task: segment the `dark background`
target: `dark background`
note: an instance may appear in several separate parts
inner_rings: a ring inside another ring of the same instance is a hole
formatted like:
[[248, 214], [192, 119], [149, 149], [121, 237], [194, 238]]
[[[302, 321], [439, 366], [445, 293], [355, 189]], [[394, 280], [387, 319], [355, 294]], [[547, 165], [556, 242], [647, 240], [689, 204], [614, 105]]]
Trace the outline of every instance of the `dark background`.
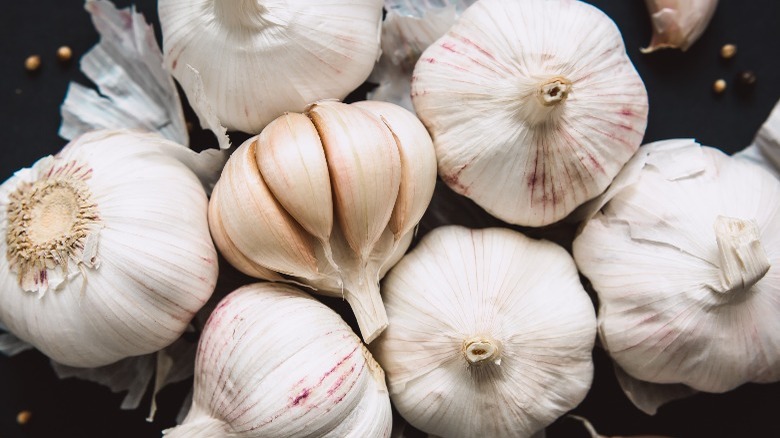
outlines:
[[[638, 49], [648, 43], [652, 31], [643, 0], [591, 0], [617, 23], [623, 34], [627, 50], [649, 91], [650, 113], [645, 142], [670, 138], [689, 137], [731, 153], [748, 145], [780, 96], [780, 2], [773, 0], [722, 0], [707, 32], [688, 52], [665, 51], [643, 56]], [[80, 0], [4, 1], [0, 29], [0, 117], [6, 130], [0, 142], [0, 181], [44, 155], [56, 153], [66, 142], [57, 136], [60, 119], [59, 108], [70, 80], [90, 84], [78, 70], [78, 58], [97, 42], [97, 35]], [[65, 436], [70, 437], [126, 436], [157, 437], [162, 429], [173, 426], [175, 416], [190, 382], [177, 384], [160, 393], [158, 417], [152, 424], [144, 421], [150, 401], [147, 395], [138, 411], [119, 411], [122, 396], [97, 385], [72, 379], [61, 381], [55, 377], [45, 356], [31, 350], [12, 358], [0, 357], [0, 438]], [[654, 434], [681, 437], [779, 437], [780, 384], [763, 385], [749, 384], [726, 394], [702, 394], [664, 406], [655, 417], [647, 416], [632, 406], [620, 391], [605, 354], [597, 349], [594, 353], [596, 372], [592, 392], [574, 412], [590, 419], [602, 435]], [[588, 436], [574, 421], [560, 419], [547, 430], [549, 438]], [[223, 263], [219, 289], [223, 293], [248, 281]], [[736, 73], [748, 69], [754, 71], [758, 80], [752, 90], [740, 90], [735, 84]], [[143, 0], [134, 3], [155, 25], [159, 37], [155, 1]], [[40, 54], [43, 66], [37, 74], [28, 74], [23, 67], [26, 56]], [[191, 143], [197, 148], [216, 145], [210, 134], [195, 129]], [[75, 59], [66, 65], [56, 61], [55, 52], [61, 44], [72, 47]], [[719, 58], [720, 47], [727, 42], [738, 45], [738, 54], [728, 63]], [[712, 92], [712, 83], [719, 78], [725, 79], [730, 87], [719, 97]], [[24, 409], [33, 412], [30, 422], [23, 426], [16, 425], [16, 414]], [[116, 0], [116, 5], [124, 7], [134, 2]], [[353, 100], [366, 92], [366, 86], [352, 96]]]

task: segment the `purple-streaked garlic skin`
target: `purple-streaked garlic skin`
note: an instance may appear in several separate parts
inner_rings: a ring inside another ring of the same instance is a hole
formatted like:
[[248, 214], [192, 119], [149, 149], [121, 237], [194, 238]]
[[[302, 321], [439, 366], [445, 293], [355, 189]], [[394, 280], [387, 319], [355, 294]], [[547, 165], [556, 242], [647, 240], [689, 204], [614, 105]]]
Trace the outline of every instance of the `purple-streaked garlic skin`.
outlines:
[[650, 53], [660, 49], [674, 48], [686, 51], [697, 41], [706, 29], [713, 16], [719, 0], [646, 0], [647, 7], [650, 13], [653, 27], [653, 34], [649, 46], [642, 49], [642, 53]]
[[166, 437], [203, 437], [222, 436], [245, 437], [389, 437], [392, 422], [389, 397], [385, 387], [383, 373], [359, 339], [337, 314], [310, 296], [290, 286], [276, 283], [259, 283], [243, 287], [227, 296], [217, 307], [207, 322], [199, 344], [196, 358], [193, 405], [187, 417], [181, 425], [165, 432]]
[[626, 54], [621, 35], [614, 23], [595, 7], [573, 0], [503, 2], [499, 0], [481, 0], [466, 10], [450, 31], [427, 49], [416, 64], [412, 86], [412, 99], [417, 113], [432, 135], [437, 156], [439, 175], [455, 191], [470, 198], [490, 213], [504, 221], [520, 225], [543, 226], [560, 220], [581, 204], [602, 192], [641, 143], [647, 121], [648, 101], [644, 85]]

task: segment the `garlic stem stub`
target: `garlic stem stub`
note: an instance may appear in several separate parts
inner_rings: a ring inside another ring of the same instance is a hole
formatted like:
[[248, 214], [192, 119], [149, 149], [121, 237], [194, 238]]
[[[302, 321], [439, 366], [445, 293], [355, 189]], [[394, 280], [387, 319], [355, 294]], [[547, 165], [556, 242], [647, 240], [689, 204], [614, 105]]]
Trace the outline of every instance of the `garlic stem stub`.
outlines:
[[582, 273], [589, 278], [600, 300], [599, 331], [605, 348], [621, 368], [631, 377], [652, 383], [667, 384], [680, 383], [704, 392], [726, 392], [746, 382], [774, 382], [780, 380], [780, 323], [778, 317], [780, 298], [780, 182], [759, 166], [730, 157], [713, 148], [703, 147], [691, 140], [680, 139], [658, 142], [643, 146], [625, 170], [633, 175], [584, 226], [573, 245], [574, 257]]
[[98, 367], [129, 357], [155, 352], [174, 342], [213, 292], [217, 276], [217, 255], [208, 232], [206, 193], [196, 175], [172, 154], [172, 150], [190, 150], [153, 134], [143, 134], [127, 131], [96, 131], [78, 137], [56, 155], [42, 158], [30, 168], [20, 170], [0, 187], [0, 320], [13, 334], [30, 343], [57, 362], [76, 367]]
[[209, 209], [209, 222], [216, 245], [229, 262], [248, 275], [274, 281], [284, 280], [309, 285], [318, 293], [345, 298], [353, 309], [364, 340], [369, 343], [387, 326], [387, 320], [379, 292], [379, 279], [398, 260], [409, 245], [415, 228], [431, 199], [436, 181], [436, 162], [432, 142], [423, 125], [407, 110], [386, 102], [370, 101], [347, 104], [334, 101], [324, 101], [312, 104], [304, 114], [288, 113], [271, 122], [261, 134], [248, 140], [231, 156], [213, 192]]
[[603, 192], [641, 143], [647, 122], [648, 102], [644, 84], [627, 56], [621, 35], [613, 21], [593, 6], [573, 0], [526, 0], [522, 1], [480, 0], [467, 9], [447, 33], [426, 49], [415, 66], [412, 83], [412, 99], [416, 112], [431, 133], [436, 150], [440, 177], [455, 191], [470, 198], [493, 215], [509, 223], [530, 226], [543, 226], [559, 221], [581, 204]]
[[383, 372], [360, 340], [336, 313], [310, 296], [290, 286], [278, 283], [257, 283], [240, 288], [223, 299], [212, 314], [204, 329], [196, 356], [193, 404], [183, 424], [163, 432], [167, 438], [203, 438], [215, 436], [281, 438], [306, 437], [389, 437], [392, 423], [391, 409]]
[[590, 299], [581, 284], [572, 258], [562, 247], [547, 241], [530, 239], [515, 231], [499, 228], [472, 230], [458, 226], [444, 226], [433, 230], [389, 272], [383, 283], [383, 295], [390, 323], [387, 329], [370, 347], [386, 373], [391, 399], [401, 415], [413, 426], [432, 435], [447, 438], [487, 436], [492, 437], [530, 437], [581, 402], [590, 388], [593, 374], [592, 350], [596, 334], [596, 315]]
[[642, 49], [642, 53], [650, 53], [660, 49], [672, 48], [686, 51], [697, 41], [706, 29], [712, 18], [717, 7], [718, 0], [646, 0], [646, 4], [650, 14], [653, 27], [653, 35], [648, 47]]
[[379, 56], [382, 9], [382, 0], [340, 0], [324, 2], [319, 0], [160, 0], [158, 7], [163, 37], [165, 64], [182, 86], [190, 102], [206, 101], [194, 106], [203, 126], [211, 125], [209, 112], [213, 111], [220, 123], [229, 129], [255, 134], [260, 132], [265, 125], [286, 111], [303, 111], [309, 103], [326, 98], [342, 99], [366, 80]]

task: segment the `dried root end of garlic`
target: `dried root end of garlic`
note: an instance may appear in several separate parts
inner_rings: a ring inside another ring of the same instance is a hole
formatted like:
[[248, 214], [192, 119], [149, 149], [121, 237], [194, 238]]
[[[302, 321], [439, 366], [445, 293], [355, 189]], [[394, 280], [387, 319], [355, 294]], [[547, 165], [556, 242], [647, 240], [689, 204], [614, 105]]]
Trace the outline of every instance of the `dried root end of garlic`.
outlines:
[[[579, 205], [603, 192], [641, 143], [646, 125], [648, 108], [647, 94], [641, 79], [628, 58], [620, 33], [612, 20], [596, 8], [580, 1], [536, 0], [513, 1], [481, 0], [467, 9], [447, 33], [426, 49], [415, 66], [412, 82], [412, 99], [416, 111], [434, 139], [440, 176], [453, 190], [471, 199], [493, 215], [509, 223], [531, 226], [543, 226], [561, 220]], [[549, 21], [539, 17], [555, 17]]]
[[355, 313], [363, 339], [369, 343], [387, 327], [387, 318], [379, 292], [379, 279], [398, 260], [410, 243], [412, 235], [432, 196], [436, 178], [436, 160], [431, 139], [423, 125], [407, 110], [386, 102], [358, 102], [349, 105], [335, 101], [323, 101], [311, 104], [305, 113], [288, 113], [272, 121], [261, 134], [248, 140], [232, 155], [213, 193], [209, 210], [209, 221], [217, 247], [233, 265], [249, 275], [261, 278], [291, 281], [311, 286], [321, 293], [345, 298]]

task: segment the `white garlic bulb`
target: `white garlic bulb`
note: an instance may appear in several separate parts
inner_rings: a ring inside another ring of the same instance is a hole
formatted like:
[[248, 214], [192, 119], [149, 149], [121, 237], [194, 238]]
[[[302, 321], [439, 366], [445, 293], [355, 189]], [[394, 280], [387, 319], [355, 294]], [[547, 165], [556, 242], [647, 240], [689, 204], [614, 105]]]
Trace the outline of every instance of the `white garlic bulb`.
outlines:
[[699, 38], [706, 29], [713, 16], [719, 0], [646, 0], [647, 7], [650, 13], [653, 27], [653, 35], [648, 48], [641, 49], [643, 53], [649, 53], [659, 49], [670, 48], [676, 48], [685, 51]]
[[382, 370], [347, 324], [333, 311], [316, 300], [290, 286], [277, 283], [259, 283], [240, 288], [223, 299], [209, 319], [202, 334], [196, 358], [193, 405], [182, 425], [164, 432], [167, 438], [246, 437], [284, 438], [303, 437], [389, 437], [392, 420], [390, 404]]
[[155, 352], [172, 343], [181, 335], [190, 320], [211, 295], [217, 279], [217, 257], [207, 226], [207, 200], [204, 189], [195, 174], [174, 156], [173, 150], [191, 151], [155, 135], [121, 131], [97, 131], [77, 138], [56, 155], [43, 158], [27, 169], [20, 170], [0, 187], [0, 320], [15, 335], [30, 343], [57, 362], [75, 367], [94, 367], [108, 364], [126, 357]]
[[230, 158], [212, 195], [209, 210], [209, 222], [216, 245], [229, 262], [247, 275], [272, 280], [289, 279], [315, 287], [316, 292], [346, 298], [355, 313], [363, 339], [370, 343], [388, 324], [377, 282], [409, 246], [414, 228], [422, 216], [433, 194], [436, 176], [435, 156], [430, 138], [423, 125], [408, 111], [390, 103], [371, 101], [348, 104], [332, 101], [324, 101], [312, 105], [305, 114], [288, 113], [269, 124], [260, 135], [247, 140]]
[[573, 0], [480, 0], [465, 11], [450, 31], [425, 51], [415, 67], [412, 85], [412, 98], [417, 114], [430, 131], [436, 148], [440, 176], [455, 191], [470, 198], [494, 216], [510, 223], [533, 226], [547, 225], [563, 218], [580, 204], [602, 192], [641, 143], [646, 125], [648, 103], [644, 84], [626, 55], [621, 35], [613, 22], [595, 7]]
[[[158, 7], [162, 31], [166, 65], [181, 84], [191, 102], [202, 92], [218, 119], [225, 127], [256, 134], [268, 123], [286, 111], [303, 111], [306, 105], [319, 99], [332, 98], [342, 99], [361, 84], [369, 75], [379, 55], [382, 8], [382, 0], [340, 0], [323, 2], [319, 0], [161, 0]], [[195, 109], [204, 125], [208, 119], [196, 105]], [[198, 73], [192, 74], [190, 67]]]
[[734, 155], [737, 158], [746, 160], [760, 165], [780, 179], [780, 101], [775, 106], [767, 119], [757, 133], [751, 145]]
[[387, 375], [391, 398], [399, 413], [413, 426], [430, 434], [446, 438], [487, 436], [492, 437], [529, 437], [581, 402], [590, 388], [593, 372], [591, 355], [596, 333], [596, 318], [592, 303], [580, 283], [574, 262], [564, 249], [550, 242], [533, 240], [511, 230], [498, 228], [471, 230], [457, 225], [434, 229], [390, 271], [383, 283], [383, 293], [390, 324], [386, 331], [372, 344], [372, 351]]
[[701, 147], [692, 140], [671, 140], [644, 145], [623, 172], [622, 182], [599, 213], [586, 223], [573, 245], [574, 256], [581, 271], [592, 283], [600, 301], [599, 328], [604, 347], [620, 367], [632, 377], [652, 383], [682, 383], [700, 391], [725, 392], [747, 382], [771, 382], [780, 380], [780, 245], [780, 181], [759, 167], [727, 156], [713, 148]]

